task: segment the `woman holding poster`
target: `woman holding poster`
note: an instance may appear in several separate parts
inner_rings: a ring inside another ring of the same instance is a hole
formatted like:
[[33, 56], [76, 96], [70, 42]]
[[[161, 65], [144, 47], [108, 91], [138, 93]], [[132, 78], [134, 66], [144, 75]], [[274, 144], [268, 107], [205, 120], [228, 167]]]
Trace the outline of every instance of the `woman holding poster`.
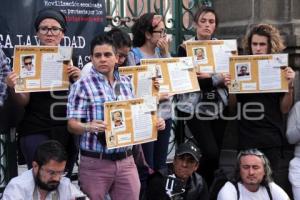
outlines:
[[[170, 57], [169, 48], [166, 31], [162, 16], [154, 13], [146, 13], [139, 18], [135, 23], [132, 28], [133, 38], [133, 47], [134, 47], [128, 55], [128, 66], [132, 66], [139, 65], [141, 59], [152, 58], [165, 58]], [[158, 115], [165, 120], [166, 128], [163, 130], [158, 132], [158, 136], [157, 141], [142, 144], [143, 151], [147, 162], [152, 169], [156, 171], [167, 167], [166, 163], [168, 147], [172, 121], [171, 118], [172, 114], [171, 109], [171, 105], [170, 96], [166, 93], [161, 93], [160, 98], [158, 110]], [[144, 170], [140, 170], [140, 177], [142, 185], [142, 190], [144, 189], [146, 180], [148, 176], [148, 171]], [[157, 77], [159, 77], [159, 69], [157, 69]]]
[[[62, 143], [68, 151], [69, 156], [66, 168], [69, 177], [71, 175], [74, 164], [77, 158], [77, 147], [75, 146], [74, 139], [67, 129], [66, 111], [67, 97], [67, 91], [31, 92], [33, 93], [15, 93], [12, 89], [16, 86], [18, 77], [14, 71], [8, 75], [7, 84], [12, 90], [15, 99], [17, 103], [25, 108], [25, 113], [23, 119], [18, 127], [18, 131], [20, 138], [21, 150], [24, 156], [29, 170], [32, 166], [32, 161], [36, 147], [44, 141], [51, 139], [55, 139]], [[35, 21], [35, 28], [41, 45], [48, 46], [59, 46], [64, 36], [66, 29], [66, 18], [62, 12], [52, 9], [47, 8], [40, 11]], [[80, 69], [70, 65], [66, 70], [71, 81], [76, 81], [80, 76]]]
[[[201, 164], [201, 168], [199, 171], [210, 186], [214, 176], [214, 172], [218, 167], [219, 158], [226, 122], [222, 117], [228, 102], [228, 94], [224, 83], [230, 76], [226, 74], [213, 74], [201, 72], [197, 72], [197, 75], [201, 90], [200, 92], [196, 92], [177, 95], [176, 98], [177, 102], [176, 106], [177, 116], [176, 137], [181, 138], [185, 136], [185, 123], [188, 127], [203, 153]], [[213, 34], [215, 33], [218, 23], [218, 18], [213, 8], [209, 7], [203, 7], [197, 11], [194, 17], [194, 24], [196, 31], [196, 36], [189, 40], [213, 40]], [[187, 55], [184, 43], [178, 47], [178, 57], [184, 57]], [[203, 49], [196, 49], [195, 55], [198, 55], [203, 61]], [[185, 139], [179, 139], [181, 143]], [[197, 54], [201, 51], [201, 56]]]

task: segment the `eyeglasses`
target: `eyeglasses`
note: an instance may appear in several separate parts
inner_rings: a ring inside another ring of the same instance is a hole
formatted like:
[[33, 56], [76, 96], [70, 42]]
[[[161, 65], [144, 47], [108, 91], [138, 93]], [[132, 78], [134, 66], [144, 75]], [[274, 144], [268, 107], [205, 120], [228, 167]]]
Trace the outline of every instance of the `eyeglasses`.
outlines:
[[67, 172], [63, 171], [56, 171], [48, 169], [44, 169], [43, 167], [40, 168], [44, 171], [48, 174], [48, 175], [53, 177], [54, 176], [58, 176], [63, 177], [67, 175]]
[[24, 64], [25, 66], [30, 65], [32, 65], [32, 62], [29, 62], [25, 63], [24, 61]]
[[156, 33], [160, 33], [160, 37], [162, 37], [166, 36], [167, 32], [166, 29], [161, 29], [160, 31], [154, 30], [151, 32]]
[[53, 27], [42, 26], [38, 28], [39, 32], [40, 33], [44, 35], [48, 34], [50, 30], [51, 34], [56, 36], [59, 35], [62, 30], [63, 32], [63, 29], [62, 28], [53, 26]]

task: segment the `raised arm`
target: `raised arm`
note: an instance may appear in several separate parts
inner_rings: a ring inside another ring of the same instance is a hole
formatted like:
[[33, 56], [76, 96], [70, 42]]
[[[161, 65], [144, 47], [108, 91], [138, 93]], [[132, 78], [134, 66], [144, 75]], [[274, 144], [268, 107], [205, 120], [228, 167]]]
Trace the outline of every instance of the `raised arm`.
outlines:
[[292, 69], [291, 67], [286, 67], [283, 72], [285, 77], [288, 82], [289, 87], [289, 91], [286, 93], [284, 95], [281, 100], [280, 104], [280, 108], [282, 113], [285, 114], [289, 112], [293, 104], [293, 100], [294, 94], [293, 96], [294, 87], [294, 83], [295, 73]]

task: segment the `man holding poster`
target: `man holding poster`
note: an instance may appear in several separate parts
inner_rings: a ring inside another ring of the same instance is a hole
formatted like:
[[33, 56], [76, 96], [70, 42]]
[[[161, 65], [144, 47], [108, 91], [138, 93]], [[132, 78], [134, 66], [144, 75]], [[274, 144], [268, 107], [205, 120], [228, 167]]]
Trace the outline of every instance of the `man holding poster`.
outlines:
[[[125, 200], [129, 199], [134, 200], [139, 200], [140, 183], [137, 170], [132, 155], [132, 147], [130, 146], [112, 149], [107, 149], [104, 132], [107, 127], [104, 117], [104, 102], [126, 100], [134, 98], [130, 78], [126, 76], [120, 75], [115, 67], [118, 56], [112, 39], [107, 35], [95, 36], [91, 43], [91, 58], [93, 66], [88, 76], [82, 78], [73, 85], [70, 92], [68, 102], [68, 128], [73, 134], [81, 135], [80, 146], [81, 158], [79, 170], [79, 180], [81, 185], [81, 189], [92, 199], [103, 199], [108, 192], [112, 199]], [[157, 126], [158, 130], [162, 130], [166, 127], [163, 119], [158, 119]]]
[[[287, 142], [284, 136], [284, 130], [285, 124], [283, 115], [288, 113], [293, 103], [293, 85], [295, 74], [291, 67], [285, 66], [283, 70], [284, 78], [288, 81], [289, 89], [287, 93], [262, 93], [230, 95], [230, 105], [237, 105], [243, 108], [243, 114], [238, 122], [239, 140], [239, 149], [256, 148], [261, 150], [269, 159], [273, 170], [274, 171], [273, 176], [275, 182], [288, 192], [290, 188], [288, 181], [288, 164], [292, 154], [287, 147]], [[244, 43], [244, 48], [249, 55], [271, 54], [280, 53], [284, 48], [283, 41], [278, 30], [270, 24], [259, 24], [252, 27], [245, 36]]]

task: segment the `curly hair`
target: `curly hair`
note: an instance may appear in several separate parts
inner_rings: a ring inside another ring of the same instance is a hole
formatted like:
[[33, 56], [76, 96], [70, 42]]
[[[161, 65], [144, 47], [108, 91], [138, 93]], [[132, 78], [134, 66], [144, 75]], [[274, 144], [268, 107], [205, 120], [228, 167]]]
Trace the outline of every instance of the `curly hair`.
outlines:
[[145, 13], [147, 14], [143, 14], [140, 18], [139, 17], [132, 27], [133, 41], [132, 39], [133, 47], [141, 47], [146, 41], [145, 33], [147, 32], [152, 33], [153, 31], [157, 26], [159, 24], [156, 24], [156, 26], [152, 26], [153, 19], [156, 14], [154, 13]]
[[235, 180], [237, 181], [241, 181], [240, 170], [241, 159], [243, 156], [252, 155], [259, 157], [262, 160], [265, 174], [261, 183], [261, 185], [265, 186], [272, 182], [272, 170], [270, 166], [270, 163], [267, 157], [260, 151], [256, 149], [248, 149], [246, 150], [240, 151], [240, 152], [237, 157], [235, 176]]
[[264, 36], [268, 38], [268, 53], [278, 53], [285, 49], [285, 45], [283, 43], [283, 39], [281, 38], [279, 30], [273, 26], [269, 24], [258, 24], [256, 25], [255, 25], [248, 31], [243, 40], [243, 48], [247, 54], [252, 55], [252, 53], [253, 55], [251, 46], [253, 35], [255, 34], [260, 36]]

